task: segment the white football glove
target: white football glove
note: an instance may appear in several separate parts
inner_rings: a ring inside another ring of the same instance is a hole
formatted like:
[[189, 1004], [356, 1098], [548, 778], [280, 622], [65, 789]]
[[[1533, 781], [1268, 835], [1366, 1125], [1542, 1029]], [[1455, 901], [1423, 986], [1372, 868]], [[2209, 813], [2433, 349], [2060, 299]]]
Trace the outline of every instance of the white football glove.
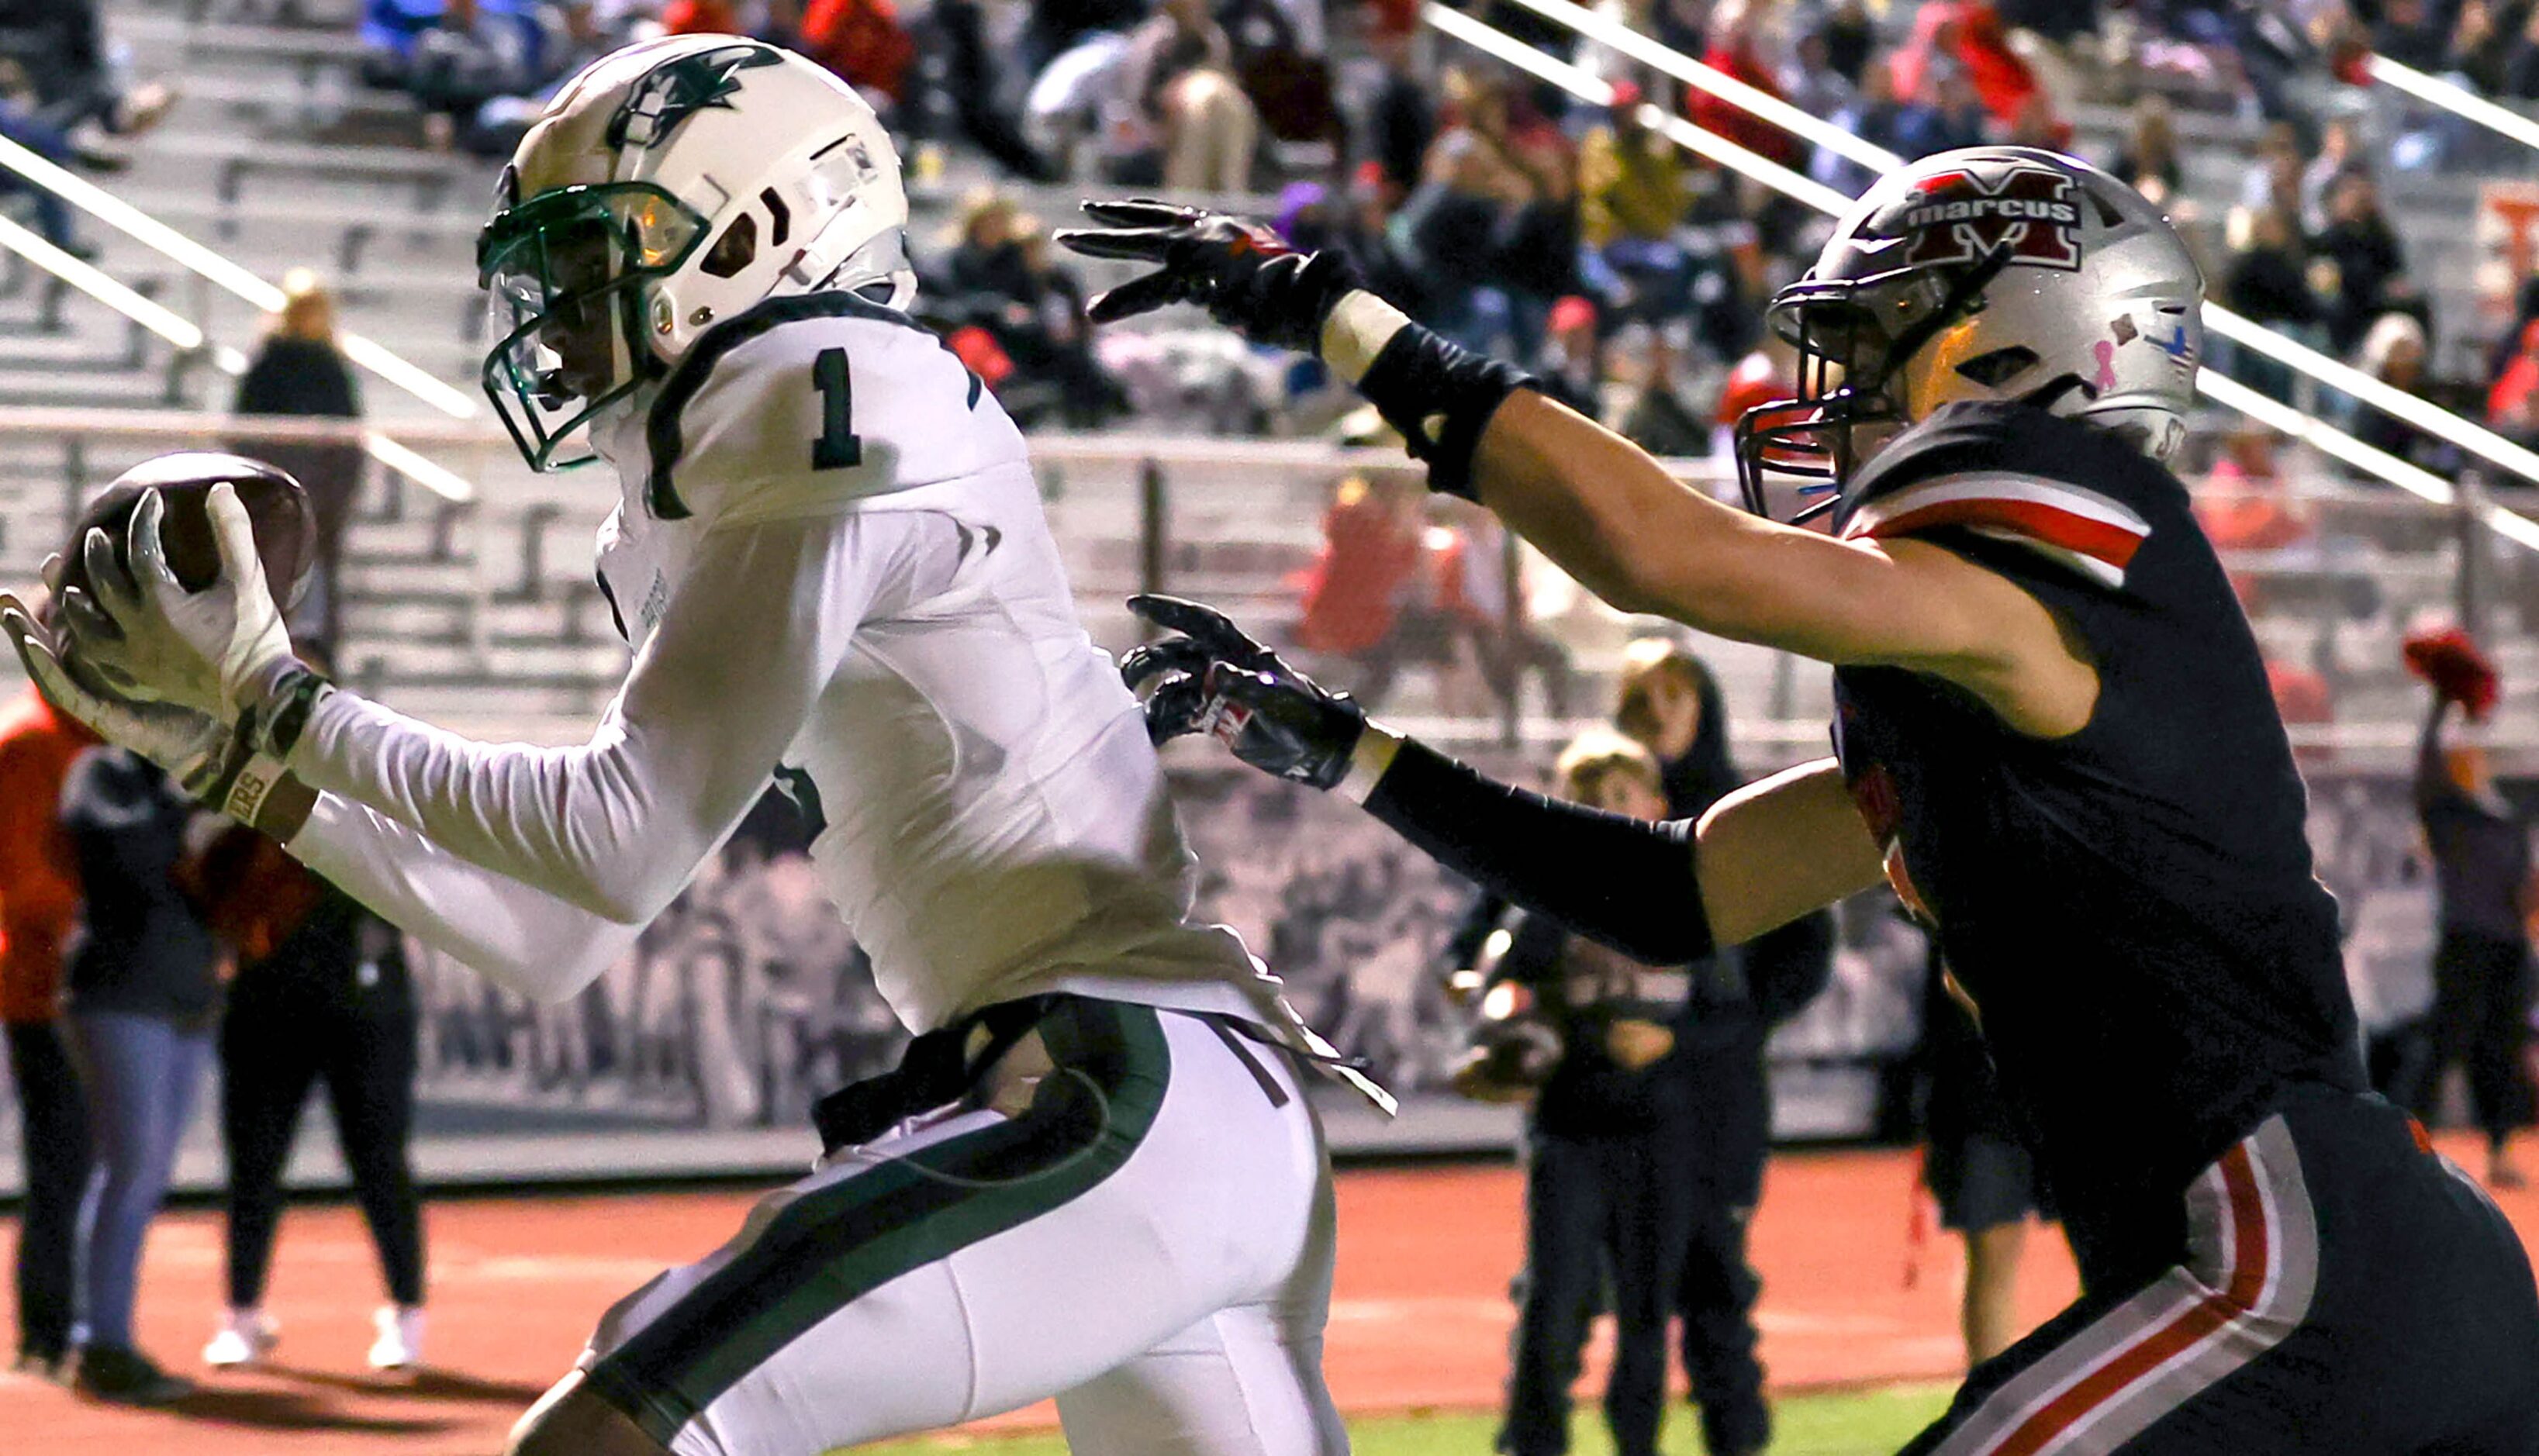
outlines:
[[180, 706], [227, 725], [259, 699], [279, 671], [295, 663], [291, 642], [257, 555], [249, 517], [232, 486], [223, 482], [209, 491], [207, 510], [220, 559], [220, 573], [211, 586], [188, 593], [167, 564], [160, 530], [166, 504], [159, 491], [146, 493], [130, 520], [127, 547], [131, 586], [112, 563], [111, 543], [103, 530], [92, 529], [81, 546], [97, 600], [92, 605], [76, 587], [62, 594], [63, 616], [84, 667], [140, 699]]
[[67, 671], [40, 628], [14, 597], [0, 593], [0, 624], [41, 695], [60, 710], [110, 743], [128, 749], [169, 771], [188, 793], [203, 799], [218, 789], [239, 756], [234, 725], [196, 710], [169, 702], [135, 702], [89, 690]]

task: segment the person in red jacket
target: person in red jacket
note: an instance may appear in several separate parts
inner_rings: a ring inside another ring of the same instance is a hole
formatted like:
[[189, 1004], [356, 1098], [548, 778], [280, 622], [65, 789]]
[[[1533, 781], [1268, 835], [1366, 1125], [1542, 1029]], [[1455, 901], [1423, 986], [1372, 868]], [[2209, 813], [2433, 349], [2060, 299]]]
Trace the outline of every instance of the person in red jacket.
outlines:
[[[1439, 650], [1433, 613], [1421, 610], [1425, 494], [1416, 477], [1398, 470], [1380, 470], [1349, 477], [1340, 484], [1324, 517], [1324, 543], [1313, 563], [1301, 574], [1301, 617], [1296, 632], [1297, 645], [1309, 651], [1350, 659], [1356, 666], [1363, 699], [1380, 701], [1405, 657], [1434, 657]], [[1405, 631], [1405, 607], [1415, 620]]]
[[0, 716], [0, 1014], [23, 1125], [26, 1202], [16, 1254], [17, 1370], [51, 1375], [65, 1371], [74, 1301], [73, 1256], [77, 1212], [90, 1167], [85, 1105], [57, 1028], [62, 946], [81, 900], [68, 842], [54, 812], [71, 760], [100, 741], [72, 719], [60, 716], [30, 687]]

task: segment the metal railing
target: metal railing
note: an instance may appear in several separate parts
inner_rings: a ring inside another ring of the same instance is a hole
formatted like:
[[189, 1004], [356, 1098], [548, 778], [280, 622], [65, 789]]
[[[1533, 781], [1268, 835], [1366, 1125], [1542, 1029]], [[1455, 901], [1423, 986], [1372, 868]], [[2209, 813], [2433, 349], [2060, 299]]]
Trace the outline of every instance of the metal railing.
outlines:
[[2367, 70], [2371, 79], [2417, 99], [2440, 108], [2516, 143], [2539, 151], [2539, 121], [2456, 85], [2375, 53], [2367, 60]]
[[[7, 168], [158, 252], [188, 271], [265, 312], [279, 312], [286, 298], [279, 287], [16, 142], [0, 136], [0, 167]], [[340, 332], [337, 343], [347, 359], [443, 413], [461, 420], [480, 414], [478, 401], [370, 338], [355, 332]]]
[[[2204, 324], [2214, 334], [2273, 360], [2387, 415], [2436, 433], [2505, 472], [2539, 484], [2539, 455], [2483, 426], [2393, 387], [2210, 300], [2204, 306]], [[1564, 0], [1517, 0], [1522, 5], [1587, 38], [1674, 76], [1811, 144], [1883, 173], [1905, 165], [1906, 159], [1727, 76], [1696, 59]], [[1428, 25], [1601, 103], [1611, 98], [1603, 81], [1431, 0], [1422, 9]], [[1846, 204], [1828, 206], [1828, 196], [1842, 195], [1720, 138], [1696, 149], [1818, 210], [1838, 214]], [[1657, 121], [1667, 114], [1650, 107], [1652, 121], [1680, 141], [1688, 122]], [[2237, 408], [2208, 383], [2218, 375], [2209, 366], [2201, 372], [2209, 394]], [[1518, 50], [1546, 65], [1543, 69], [1513, 54]], [[1733, 163], [1726, 153], [1731, 150], [1744, 155]], [[1570, 80], [1551, 73], [1557, 66]]]
[[[395, 474], [451, 502], [462, 503], [474, 498], [474, 484], [377, 430], [297, 419], [200, 415], [193, 412], [68, 411], [45, 408], [0, 407], [0, 416], [23, 427], [66, 423], [79, 433], [111, 436], [126, 430], [145, 437], [178, 436], [216, 441], [246, 433], [265, 438], [299, 438], [313, 426], [321, 428], [310, 438], [331, 439], [354, 435], [368, 456]], [[176, 352], [171, 367], [171, 394], [185, 364], [200, 360], [230, 378], [244, 374], [248, 362], [237, 349], [211, 343], [200, 327], [5, 217], [0, 217], [0, 246], [168, 342]], [[488, 431], [470, 427], [469, 438], [483, 437]]]
[[[2539, 457], [2422, 400], [2408, 396], [2216, 305], [2206, 304], [2207, 325], [2370, 403], [2363, 385], [2407, 407], [2388, 411], [2475, 449], [2468, 431], [2488, 437], [2496, 448], [2486, 454], [2539, 483]], [[2451, 484], [2205, 366], [2198, 371], [2198, 390], [2215, 402], [2265, 423], [2429, 501], [2445, 505], [2454, 497]], [[1852, 199], [1651, 103], [1642, 103], [1641, 120], [1681, 144], [1820, 212], [1838, 216]], [[1432, 0], [1422, 13], [1431, 28], [1597, 104], [1610, 104], [1612, 89], [1604, 80]], [[1627, 55], [1662, 58], [1671, 72], [1700, 73], [1702, 89], [1738, 104], [1743, 94], [1772, 99], [1696, 61], [1561, 0], [1518, 0], [1605, 44], [1628, 39]], [[1881, 170], [1901, 166], [1904, 160], [1779, 101], [1753, 113]], [[2488, 524], [2517, 545], [2539, 552], [2539, 523], [2499, 506], [2487, 505]]]

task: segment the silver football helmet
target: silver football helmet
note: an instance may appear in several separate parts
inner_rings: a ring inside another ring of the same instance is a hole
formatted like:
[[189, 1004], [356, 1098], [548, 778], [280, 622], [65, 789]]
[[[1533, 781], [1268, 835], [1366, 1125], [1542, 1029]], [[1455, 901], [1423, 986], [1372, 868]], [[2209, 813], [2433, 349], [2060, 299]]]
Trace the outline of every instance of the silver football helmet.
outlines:
[[2017, 399], [2103, 426], [2163, 460], [2181, 440], [2203, 350], [2201, 271], [2161, 211], [2128, 185], [2075, 158], [2027, 147], [1981, 147], [1937, 154], [1883, 177], [1853, 205], [1806, 276], [1773, 298], [1765, 323], [1799, 350], [1799, 395], [1750, 409], [1737, 426], [1739, 467], [1747, 503], [1759, 513], [1800, 521], [1834, 508], [1854, 471], [1898, 431], [1950, 402], [1972, 399]]

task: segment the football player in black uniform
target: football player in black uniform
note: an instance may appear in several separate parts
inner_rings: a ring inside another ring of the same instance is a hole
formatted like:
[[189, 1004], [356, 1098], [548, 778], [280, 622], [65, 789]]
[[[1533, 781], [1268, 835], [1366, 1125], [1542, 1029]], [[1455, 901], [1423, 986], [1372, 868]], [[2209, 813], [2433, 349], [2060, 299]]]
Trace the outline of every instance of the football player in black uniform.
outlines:
[[[1835, 757], [1750, 786], [1692, 822], [1643, 826], [1502, 786], [1376, 725], [1196, 604], [1143, 599], [1145, 616], [1184, 634], [1132, 655], [1157, 736], [1209, 730], [1257, 766], [1349, 794], [1414, 843], [1488, 887], [1650, 963], [1684, 963], [1886, 878], [1939, 938], [2046, 1170], [2084, 1275], [2080, 1301], [1972, 1374], [1947, 1414], [1908, 1449], [1956, 1456], [2081, 1452], [2539, 1453], [2539, 1291], [2512, 1227], [2401, 1112], [2367, 1092], [2329, 894], [2312, 875], [2299, 779], [2248, 626], [2165, 458], [2181, 437], [2201, 349], [2201, 275], [2159, 210], [2113, 178], [2069, 157], [1986, 147], [1932, 157], [1885, 176], [1844, 217], [1810, 275], [1774, 298], [1768, 323], [1803, 354], [1802, 397], [1749, 415], [1739, 449], [1751, 514], [1710, 502], [1620, 437], [1547, 400], [1514, 369], [1448, 345], [1358, 287], [1345, 258], [1298, 254], [1240, 221], [1150, 204], [1097, 204], [1079, 250], [1162, 265], [1096, 303], [1097, 318], [1192, 300], [1258, 341], [1314, 349], [1400, 428], [1439, 488], [1477, 498], [1608, 602], [1835, 665]], [[1769, 520], [1787, 480], [1830, 531]]]

